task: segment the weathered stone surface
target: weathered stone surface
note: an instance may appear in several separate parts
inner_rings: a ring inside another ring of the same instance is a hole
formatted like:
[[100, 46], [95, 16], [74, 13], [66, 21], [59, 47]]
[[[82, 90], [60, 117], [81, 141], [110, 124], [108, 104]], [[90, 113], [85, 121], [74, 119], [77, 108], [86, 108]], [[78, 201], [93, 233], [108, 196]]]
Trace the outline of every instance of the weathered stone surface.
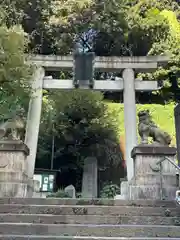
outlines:
[[[81, 239], [92, 240], [96, 238], [98, 240], [136, 240], [153, 240], [157, 239], [162, 240], [180, 236], [179, 220], [180, 218], [180, 208], [176, 206], [175, 202], [171, 201], [159, 201], [147, 200], [131, 201], [119, 200], [115, 201], [110, 199], [95, 199], [91, 200], [87, 199], [32, 199], [0, 198], [0, 239], [12, 240], [33, 239], [35, 240], [44, 239], [50, 240], [59, 239], [63, 240], [68, 239]], [[23, 205], [18, 204], [23, 202]]]
[[0, 183], [0, 197], [21, 197], [25, 198], [27, 195], [28, 188], [27, 183], [16, 183], [8, 182], [6, 183]]
[[175, 200], [175, 193], [177, 188], [176, 185], [176, 170], [174, 166], [167, 160], [163, 161], [161, 165], [161, 171], [159, 165], [156, 165], [156, 163], [165, 157], [169, 157], [173, 161], [175, 162], [175, 158], [176, 150], [175, 148], [150, 145], [142, 145], [135, 147], [132, 151], [132, 156], [134, 159], [134, 177], [131, 182], [128, 183], [129, 198], [133, 200], [138, 199], [159, 199], [163, 198], [171, 200]]
[[141, 199], [160, 199], [161, 195], [161, 189], [162, 191], [162, 195], [164, 198], [173, 199], [175, 198], [175, 193], [177, 188], [169, 186], [161, 188], [159, 184], [149, 184], [143, 185], [138, 184], [137, 186], [133, 185], [130, 185], [129, 188], [130, 193], [130, 197], [132, 200]]
[[25, 145], [22, 141], [16, 140], [10, 140], [12, 141], [6, 140], [8, 141], [3, 140], [3, 142], [1, 139], [0, 144], [0, 151], [5, 152], [21, 152], [25, 154], [27, 157], [29, 154], [29, 149], [26, 144]]
[[40, 186], [40, 182], [36, 180], [32, 179], [29, 179], [28, 177], [28, 186], [27, 186], [28, 188], [26, 198], [39, 197], [39, 198], [41, 197], [39, 191]]
[[53, 224], [49, 225], [45, 224], [13, 223], [15, 224], [9, 223], [10, 224], [4, 223], [0, 223], [0, 230], [1, 234], [9, 234], [9, 229], [11, 232], [11, 234], [22, 235], [34, 235], [38, 233], [38, 235], [63, 236], [88, 236], [111, 237], [120, 237], [118, 236], [125, 237], [167, 237], [171, 238], [180, 236], [180, 228], [177, 226], [171, 226], [145, 225], [147, 226], [141, 225], [106, 225], [102, 226], [98, 225], [90, 225], [82, 224], [84, 225], [71, 224], [65, 225], [67, 224]]
[[[174, 148], [166, 147], [149, 147], [144, 146], [140, 147], [136, 147], [135, 150], [133, 148], [133, 153], [135, 166], [134, 167], [135, 177], [135, 181], [140, 180], [141, 176], [143, 179], [148, 175], [152, 176], [156, 174], [160, 175], [159, 172], [157, 173], [153, 171], [151, 167], [156, 167], [156, 163], [160, 160], [165, 157], [168, 157], [175, 162], [175, 157], [176, 151], [175, 153]], [[174, 166], [167, 160], [165, 160], [162, 164], [162, 175], [173, 176], [176, 174], [176, 170]], [[169, 155], [166, 154], [169, 152]], [[159, 182], [159, 179], [156, 180]], [[150, 179], [151, 178], [147, 179], [150, 180]]]
[[43, 90], [42, 92], [43, 86], [43, 79], [45, 75], [45, 70], [43, 67], [36, 65], [36, 68], [34, 68], [34, 72], [31, 83], [32, 83], [32, 92], [31, 97], [29, 102], [29, 106], [26, 124], [25, 144], [29, 147], [30, 151], [30, 155], [27, 158], [27, 174], [29, 178], [29, 179], [33, 179], [34, 170], [35, 166], [35, 163], [37, 148], [38, 137], [39, 129], [41, 114], [42, 102], [42, 98]]
[[[108, 69], [112, 70], [113, 69], [119, 71], [119, 69], [123, 69], [128, 68], [132, 69], [141, 70], [143, 69], [145, 72], [145, 69], [149, 72], [151, 68], [155, 69], [160, 65], [166, 65], [169, 60], [169, 57], [165, 56], [146, 56], [120, 57], [116, 57], [112, 56], [114, 57], [96, 57], [95, 64], [95, 68], [100, 70], [104, 69]], [[54, 69], [58, 69], [58, 70], [62, 68], [62, 66], [65, 68], [72, 69], [73, 67], [73, 57], [71, 56], [54, 56], [34, 55], [32, 56], [28, 56], [28, 60], [30, 63], [34, 63], [35, 65], [45, 67], [45, 68], [50, 70]], [[153, 62], [153, 67], [152, 65]]]
[[137, 144], [138, 138], [137, 140], [136, 125], [136, 109], [135, 90], [135, 83], [134, 85], [135, 79], [135, 73], [134, 69], [131, 69], [127, 68], [129, 69], [124, 69], [122, 74], [124, 82], [124, 89], [123, 93], [124, 105], [124, 122], [126, 131], [125, 132], [125, 140], [126, 138], [125, 145], [126, 143], [125, 151], [127, 170], [127, 178], [129, 182], [133, 177], [134, 175], [133, 168], [133, 160], [131, 157], [131, 151]]
[[97, 196], [97, 163], [97, 159], [94, 157], [87, 157], [84, 161], [83, 179], [82, 182], [82, 194], [83, 198], [96, 198]]
[[[123, 206], [111, 206], [113, 207], [107, 206], [87, 206], [83, 205], [73, 206], [65, 205], [67, 206], [59, 205], [48, 206], [44, 205], [27, 205], [3, 204], [5, 205], [0, 205], [0, 215], [1, 213], [26, 214], [43, 214], [64, 215], [110, 215], [117, 216], [121, 215], [126, 216], [124, 215], [135, 216], [165, 216], [166, 207], [156, 207], [158, 208], [150, 207], [145, 207]], [[170, 215], [171, 217], [176, 216], [180, 216], [180, 208], [176, 207], [178, 208], [170, 208]]]
[[31, 214], [1, 214], [0, 218], [0, 222], [13, 223], [25, 222], [26, 223], [30, 223], [57, 224], [109, 224], [120, 224], [147, 225], [151, 224], [160, 225], [175, 225], [176, 217], [151, 216], [126, 216], [118, 215], [120, 216], [104, 215], [54, 215], [48, 214], [50, 215], [40, 214], [35, 215]]
[[132, 158], [133, 158], [138, 155], [146, 155], [151, 156], [153, 155], [158, 156], [156, 155], [165, 156], [175, 156], [176, 152], [176, 148], [172, 147], [160, 146], [152, 145], [148, 144], [150, 145], [139, 145], [133, 148], [132, 152], [131, 153]]
[[169, 146], [170, 145], [172, 138], [168, 133], [161, 129], [156, 125], [152, 119], [152, 117], [148, 109], [144, 110], [142, 110], [138, 112], [138, 117], [139, 121], [138, 126], [138, 131], [140, 138], [141, 145], [142, 144], [148, 144], [149, 140], [150, 137], [152, 141], [152, 143], [151, 145], [153, 145]]
[[[112, 238], [106, 237], [98, 237], [86, 236], [86, 238], [82, 238], [81, 236], [46, 236], [48, 235], [40, 236], [35, 235], [31, 236], [27, 235], [19, 236], [16, 235], [16, 237], [11, 235], [6, 236], [0, 235], [0, 239], [3, 240], [38, 240], [46, 240], [44, 239], [51, 240], [57, 240], [55, 239], [62, 240], [96, 240], [94, 239], [99, 240], [142, 240], [142, 238], [140, 237], [132, 237], [134, 238], [128, 237], [110, 237]], [[169, 238], [163, 237], [164, 238], [158, 237], [154, 238], [148, 237], [143, 237], [143, 240], [169, 240]], [[179, 240], [179, 238], [171, 238], [171, 240]]]
[[44, 206], [57, 205], [68, 205], [75, 206], [80, 205], [87, 206], [91, 205], [100, 206], [120, 206], [149, 207], [156, 207], [173, 208], [177, 207], [176, 203], [175, 201], [159, 200], [124, 200], [104, 199], [71, 199], [63, 198], [65, 199], [54, 198], [50, 198], [46, 199], [38, 198], [0, 198], [0, 207], [2, 203], [3, 204], [11, 204], [16, 205], [18, 204], [26, 206], [29, 205], [40, 205]]
[[0, 197], [26, 197], [28, 189], [28, 179], [26, 173], [26, 158], [29, 153], [29, 150], [25, 144], [20, 141], [0, 141]]
[[25, 157], [23, 152], [16, 152], [0, 151], [0, 156], [1, 162], [0, 169], [1, 173], [3, 171], [7, 172], [10, 171], [19, 171], [24, 172], [26, 168]]
[[27, 182], [28, 180], [27, 176], [26, 174], [19, 171], [10, 172], [6, 172], [0, 171], [0, 183], [5, 182], [15, 182], [19, 183], [18, 182], [22, 183], [23, 182]]
[[40, 182], [37, 180], [33, 180], [33, 188], [35, 192], [39, 192], [40, 186]]
[[26, 158], [29, 153], [29, 151], [26, 145], [21, 142], [17, 141], [0, 141], [0, 172], [12, 172], [17, 171], [22, 172], [24, 173], [26, 169]]
[[127, 181], [123, 181], [122, 183], [121, 181], [120, 188], [121, 195], [119, 195], [119, 198], [117, 195], [117, 199], [122, 199], [126, 200], [130, 199], [130, 195], [129, 191], [130, 193], [129, 186], [129, 182]]
[[72, 185], [67, 186], [64, 190], [67, 194], [68, 192], [69, 197], [74, 198], [76, 198], [76, 191], [74, 186]]

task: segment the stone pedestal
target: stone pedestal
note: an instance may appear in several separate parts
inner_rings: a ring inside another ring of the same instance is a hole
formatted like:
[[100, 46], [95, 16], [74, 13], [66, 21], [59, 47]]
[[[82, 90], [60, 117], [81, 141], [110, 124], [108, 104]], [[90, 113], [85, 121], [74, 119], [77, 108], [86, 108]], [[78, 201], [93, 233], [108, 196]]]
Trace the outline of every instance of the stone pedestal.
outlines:
[[155, 164], [160, 160], [166, 157], [170, 158], [171, 160], [175, 162], [176, 149], [169, 147], [148, 145], [136, 146], [132, 151], [132, 157], [134, 161], [134, 175], [133, 179], [129, 182], [127, 187], [129, 191], [129, 199], [133, 200], [138, 199], [163, 199], [174, 200], [175, 196], [176, 188], [176, 169], [167, 159], [160, 165]]
[[29, 150], [25, 144], [20, 141], [0, 141], [0, 197], [26, 197], [28, 189], [28, 178], [26, 172], [26, 158], [29, 153]]
[[93, 157], [89, 157], [85, 159], [84, 164], [83, 178], [82, 185], [82, 197], [84, 198], [88, 198], [92, 199], [93, 198], [97, 198], [97, 164], [97, 159]]

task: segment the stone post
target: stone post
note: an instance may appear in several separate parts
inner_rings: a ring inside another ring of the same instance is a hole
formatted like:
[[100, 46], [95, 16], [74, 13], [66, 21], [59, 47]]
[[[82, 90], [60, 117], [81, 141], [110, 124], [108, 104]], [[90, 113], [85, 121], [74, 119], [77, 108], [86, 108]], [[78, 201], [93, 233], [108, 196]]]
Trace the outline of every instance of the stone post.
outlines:
[[0, 197], [17, 197], [21, 198], [27, 196], [28, 188], [28, 178], [26, 172], [26, 159], [29, 153], [29, 150], [25, 144], [20, 141], [0, 141]]
[[134, 170], [135, 174], [133, 179], [129, 184], [129, 197], [131, 200], [142, 199], [155, 199], [153, 200], [161, 199], [174, 200], [175, 196], [176, 188], [176, 170], [174, 166], [167, 160], [163, 161], [161, 165], [162, 166], [155, 164], [160, 160], [166, 157], [170, 158], [171, 160], [175, 162], [176, 148], [163, 146], [141, 145], [136, 147], [132, 151], [132, 156], [134, 160]]
[[25, 143], [28, 147], [30, 151], [30, 154], [27, 159], [27, 174], [29, 178], [29, 179], [33, 179], [35, 164], [37, 148], [39, 129], [41, 115], [42, 101], [43, 80], [45, 73], [44, 68], [40, 67], [36, 69], [33, 79], [32, 88], [32, 95], [29, 104], [29, 108], [28, 113], [26, 130]]
[[92, 199], [93, 198], [97, 198], [97, 173], [98, 175], [97, 159], [94, 157], [87, 157], [84, 161], [83, 182], [82, 180], [82, 197], [84, 198], [88, 198]]
[[125, 134], [126, 150], [125, 154], [126, 158], [127, 174], [127, 178], [129, 182], [130, 181], [134, 175], [133, 168], [134, 170], [133, 164], [133, 160], [131, 157], [131, 152], [133, 148], [137, 145], [137, 141], [136, 124], [136, 111], [135, 92], [135, 81], [134, 70], [132, 69], [124, 69], [123, 73], [124, 89], [124, 116]]

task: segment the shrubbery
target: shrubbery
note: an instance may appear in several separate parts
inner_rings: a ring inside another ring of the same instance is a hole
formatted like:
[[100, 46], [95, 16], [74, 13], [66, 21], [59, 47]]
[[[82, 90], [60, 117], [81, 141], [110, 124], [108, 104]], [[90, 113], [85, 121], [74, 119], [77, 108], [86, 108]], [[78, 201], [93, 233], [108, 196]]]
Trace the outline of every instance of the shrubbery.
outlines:
[[120, 194], [120, 187], [118, 185], [114, 184], [112, 182], [108, 184], [103, 187], [100, 193], [100, 197], [103, 198], [109, 198], [113, 199], [116, 195]]
[[63, 190], [65, 189], [60, 189], [56, 192], [52, 193], [48, 195], [47, 194], [47, 198], [71, 198], [69, 194], [68, 193]]

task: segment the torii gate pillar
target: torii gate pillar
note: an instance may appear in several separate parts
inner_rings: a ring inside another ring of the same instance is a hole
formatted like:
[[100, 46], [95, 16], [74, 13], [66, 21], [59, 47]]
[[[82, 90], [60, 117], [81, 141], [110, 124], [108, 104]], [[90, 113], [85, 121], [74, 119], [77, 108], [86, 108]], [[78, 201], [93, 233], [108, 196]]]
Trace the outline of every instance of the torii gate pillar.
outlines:
[[125, 137], [125, 141], [126, 149], [125, 151], [127, 171], [127, 177], [128, 181], [132, 179], [134, 175], [133, 159], [131, 157], [131, 150], [137, 145], [137, 141], [136, 120], [136, 112], [135, 91], [135, 83], [134, 70], [129, 68], [123, 70], [123, 75], [124, 89], [123, 93], [124, 101], [124, 117]]
[[45, 71], [43, 67], [38, 67], [35, 72], [33, 76], [32, 83], [32, 93], [29, 104], [29, 108], [28, 112], [26, 128], [25, 143], [28, 147], [30, 149], [30, 153], [28, 157], [27, 158], [27, 173], [29, 180], [33, 179], [35, 164], [37, 148], [38, 139], [40, 122], [42, 105], [42, 98], [43, 84], [43, 80], [45, 75]]

